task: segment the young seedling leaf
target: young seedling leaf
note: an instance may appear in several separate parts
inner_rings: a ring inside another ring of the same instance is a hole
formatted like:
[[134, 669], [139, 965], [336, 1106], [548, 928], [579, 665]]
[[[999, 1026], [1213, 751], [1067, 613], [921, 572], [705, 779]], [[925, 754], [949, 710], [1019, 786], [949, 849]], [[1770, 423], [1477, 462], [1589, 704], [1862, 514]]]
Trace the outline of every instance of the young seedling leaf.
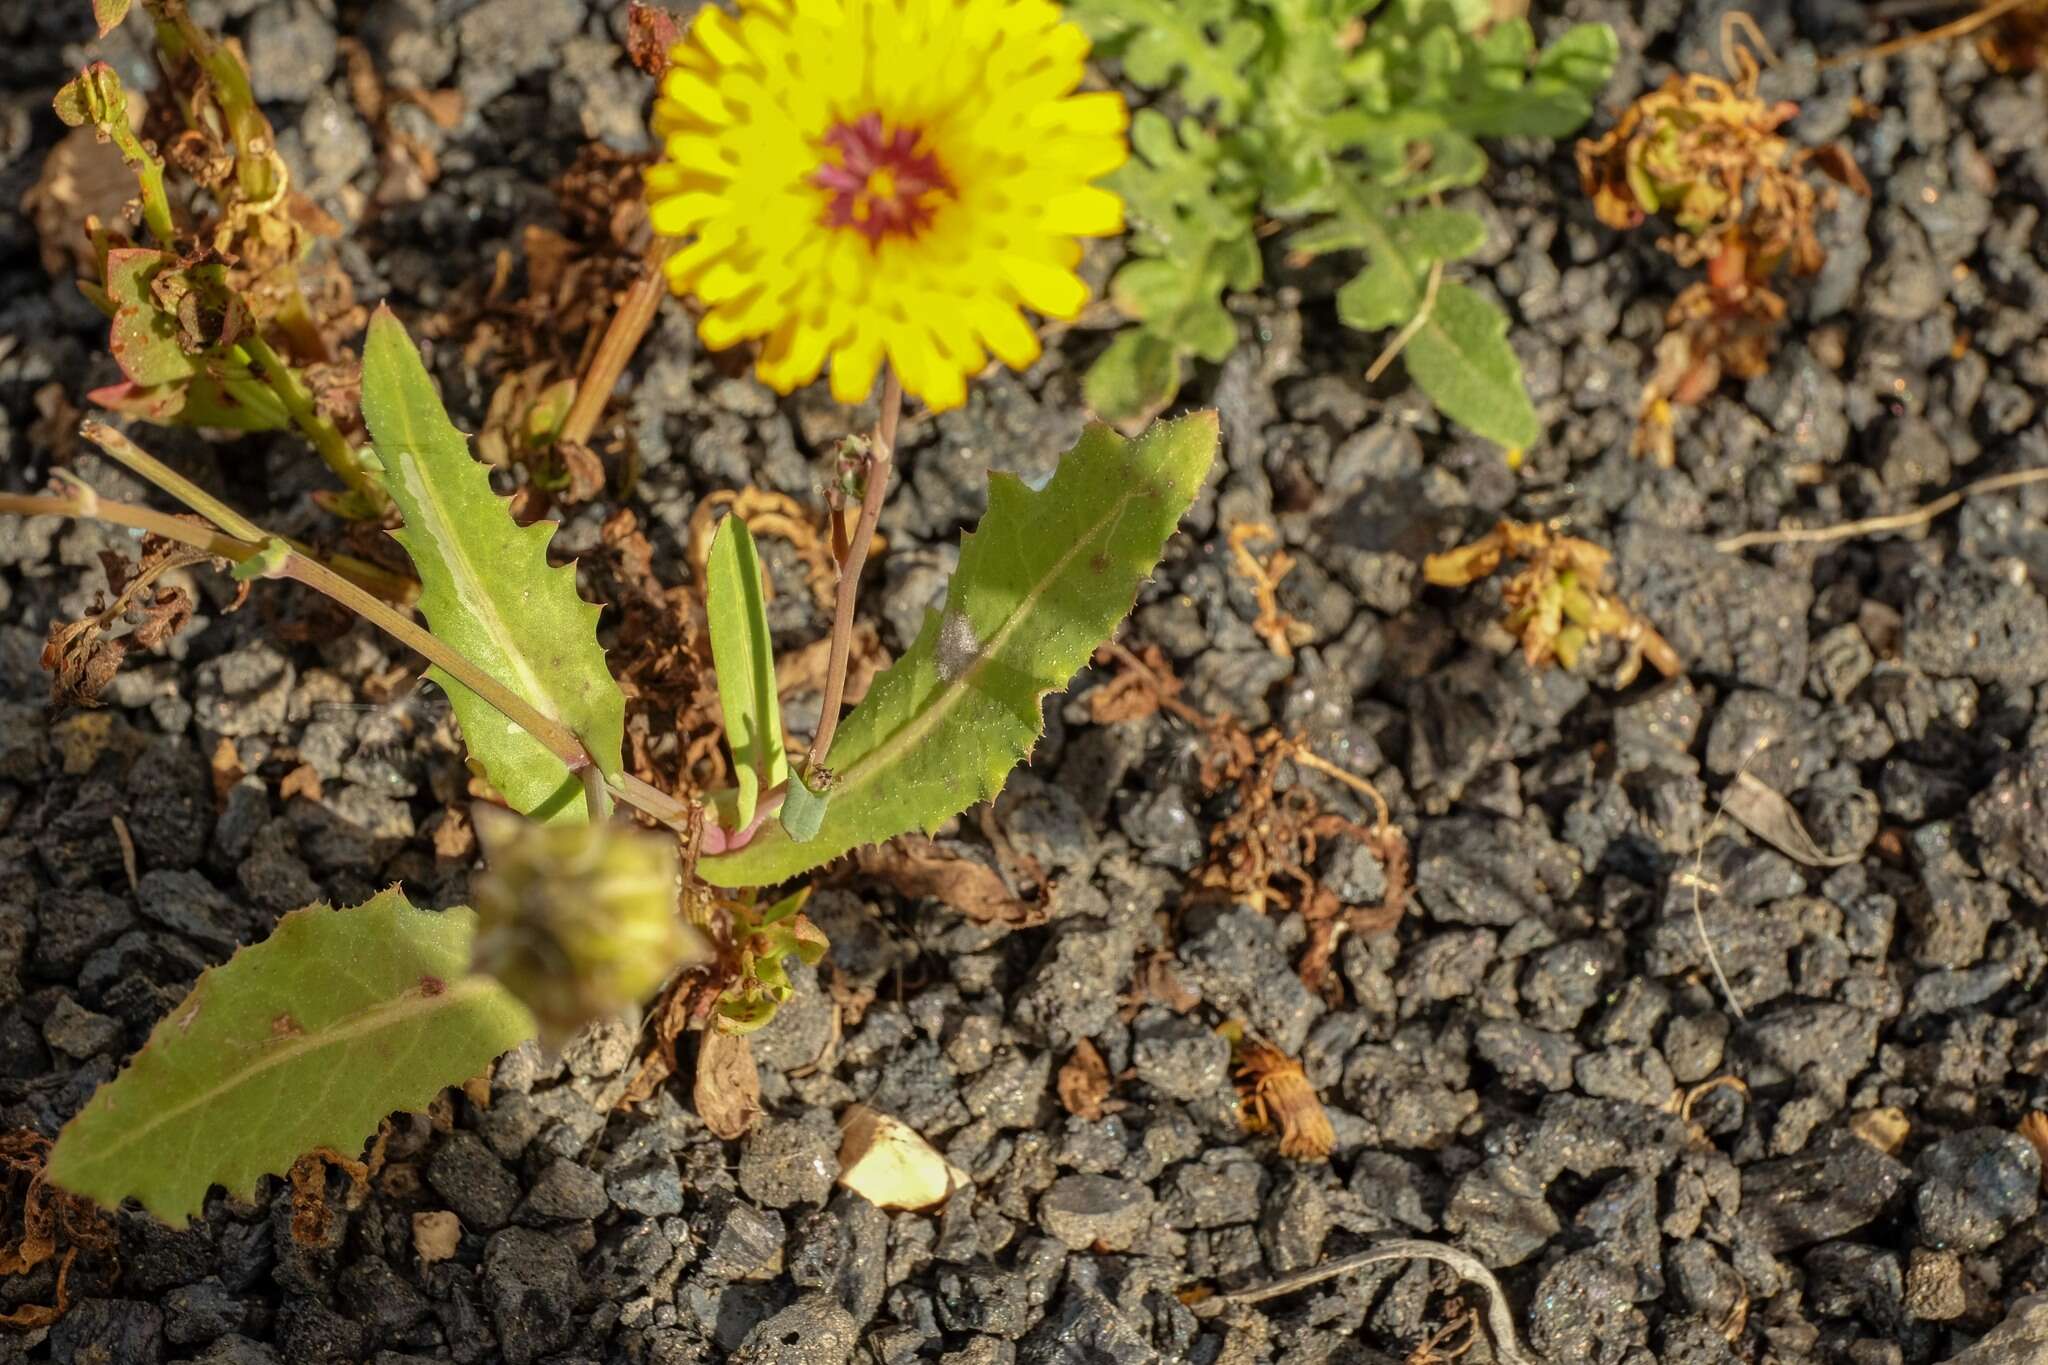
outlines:
[[98, 28], [98, 36], [103, 39], [122, 23], [130, 7], [130, 0], [92, 0], [92, 6]]
[[1367, 267], [1340, 289], [1336, 301], [1339, 318], [1350, 326], [1369, 331], [1411, 327], [1400, 357], [1412, 379], [1448, 417], [1504, 447], [1519, 448], [1535, 443], [1542, 431], [1523, 384], [1520, 362], [1506, 340], [1507, 319], [1496, 305], [1454, 279], [1439, 278], [1432, 298], [1429, 282], [1433, 267], [1479, 246], [1484, 229], [1475, 216], [1457, 210], [1423, 209], [1392, 216], [1388, 195], [1346, 179], [1338, 181], [1340, 211], [1331, 222], [1305, 232], [1295, 244], [1313, 252], [1353, 246], [1367, 251]]
[[707, 595], [710, 636], [727, 743], [732, 756], [738, 789], [736, 829], [752, 822], [760, 793], [786, 780], [788, 768], [780, 722], [772, 644], [767, 621], [765, 583], [756, 547], [745, 520], [732, 514], [721, 523], [714, 536], [707, 563]]
[[[609, 672], [595, 633], [600, 609], [577, 596], [574, 566], [550, 566], [546, 550], [555, 528], [545, 520], [520, 528], [446, 413], [417, 351], [397, 318], [382, 308], [372, 320], [364, 351], [362, 406], [388, 490], [404, 518], [404, 528], [394, 533], [415, 564], [423, 587], [418, 603], [433, 633], [542, 713], [573, 730], [607, 779], [619, 774], [623, 736], [623, 696]], [[581, 783], [560, 759], [454, 678], [435, 667], [429, 674], [449, 695], [466, 744], [511, 807], [537, 819], [584, 819]]]
[[1223, 121], [1233, 122], [1253, 93], [1244, 69], [1262, 45], [1261, 26], [1230, 0], [1078, 0], [1072, 11], [1091, 37], [1122, 60], [1126, 76], [1142, 88], [1157, 89], [1173, 83], [1176, 70], [1181, 74], [1177, 85], [1190, 108], [1198, 111], [1213, 101]]
[[835, 775], [831, 803], [817, 836], [800, 845], [773, 827], [736, 852], [700, 860], [699, 872], [716, 885], [744, 886], [778, 882], [859, 846], [938, 823], [995, 794], [1040, 734], [1042, 697], [1066, 684], [1125, 615], [1211, 467], [1219, 436], [1216, 413], [1202, 412], [1157, 425], [1136, 442], [1092, 426], [1039, 492], [1007, 472], [991, 476], [988, 512], [963, 543], [943, 612], [929, 612], [915, 645], [872, 685], [863, 703], [843, 722], [827, 762]]
[[154, 1216], [176, 1225], [199, 1213], [211, 1185], [253, 1200], [261, 1175], [285, 1173], [299, 1156], [320, 1146], [355, 1154], [390, 1111], [424, 1109], [440, 1090], [468, 1079], [534, 1032], [530, 1015], [495, 980], [469, 972], [474, 915], [462, 907], [437, 913], [414, 909], [395, 888], [351, 909], [311, 906], [286, 915], [269, 938], [204, 973], [184, 1001], [163, 1018], [120, 1076], [103, 1086], [64, 1129], [50, 1155], [48, 1178], [59, 1187], [112, 1208], [132, 1197]]

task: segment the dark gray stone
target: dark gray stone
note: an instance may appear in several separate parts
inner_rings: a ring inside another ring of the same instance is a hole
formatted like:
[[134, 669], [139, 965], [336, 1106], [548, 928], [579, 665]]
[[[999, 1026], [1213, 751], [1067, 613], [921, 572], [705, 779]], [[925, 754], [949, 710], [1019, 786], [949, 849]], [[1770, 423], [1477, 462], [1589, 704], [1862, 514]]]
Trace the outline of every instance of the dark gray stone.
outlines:
[[1043, 1229], [1074, 1250], [1084, 1250], [1099, 1243], [1108, 1250], [1127, 1250], [1134, 1246], [1151, 1223], [1155, 1199], [1143, 1185], [1105, 1175], [1067, 1175], [1055, 1181], [1038, 1202], [1038, 1220]]
[[427, 1166], [427, 1181], [470, 1230], [488, 1232], [505, 1227], [521, 1197], [520, 1184], [476, 1134], [464, 1131], [450, 1134]]
[[575, 1253], [560, 1237], [538, 1230], [516, 1227], [494, 1233], [485, 1250], [483, 1285], [502, 1356], [508, 1365], [528, 1365], [568, 1344], [576, 1332], [576, 1310], [583, 1291]]
[[1906, 1177], [1906, 1166], [1846, 1131], [1831, 1129], [1797, 1155], [1754, 1163], [1742, 1169], [1742, 1218], [1764, 1248], [1777, 1253], [1845, 1235], [1870, 1224], [1883, 1214]]
[[2015, 1132], [1986, 1127], [1947, 1136], [1921, 1153], [1913, 1168], [1921, 1183], [1913, 1198], [1920, 1242], [1925, 1246], [1964, 1253], [1987, 1250], [2036, 1213], [2039, 1203], [2042, 1161], [2032, 1144]]
[[851, 1358], [858, 1334], [852, 1315], [831, 1295], [813, 1291], [760, 1323], [747, 1336], [730, 1359], [732, 1365], [842, 1365]]

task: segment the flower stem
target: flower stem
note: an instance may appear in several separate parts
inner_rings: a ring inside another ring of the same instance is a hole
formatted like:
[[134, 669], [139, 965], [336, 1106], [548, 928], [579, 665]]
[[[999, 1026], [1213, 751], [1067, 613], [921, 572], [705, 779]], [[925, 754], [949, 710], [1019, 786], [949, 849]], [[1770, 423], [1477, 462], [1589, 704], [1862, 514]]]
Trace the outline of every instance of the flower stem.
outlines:
[[879, 516], [889, 478], [902, 404], [902, 383], [893, 368], [885, 371], [880, 412], [866, 461], [864, 490], [860, 513], [851, 542], [841, 565], [820, 726], [806, 758], [805, 773], [815, 778], [828, 754], [837, 728], [848, 670], [858, 585]]
[[[258, 544], [269, 538], [268, 533], [139, 447], [123, 433], [94, 417], [81, 422], [80, 433], [118, 462], [238, 540]], [[338, 556], [332, 561], [337, 572], [386, 600], [406, 606], [416, 598], [421, 587], [416, 580], [349, 556]], [[312, 552], [299, 542], [285, 538], [293, 550], [310, 557]]]
[[99, 128], [110, 138], [136, 177], [143, 220], [153, 238], [166, 250], [175, 250], [175, 225], [165, 186], [165, 163], [137, 135], [129, 122], [124, 101]]
[[254, 331], [237, 343], [303, 434], [344, 484], [364, 502], [372, 513], [381, 513], [388, 505], [386, 494], [334, 423], [319, 412], [316, 404], [294, 368]]

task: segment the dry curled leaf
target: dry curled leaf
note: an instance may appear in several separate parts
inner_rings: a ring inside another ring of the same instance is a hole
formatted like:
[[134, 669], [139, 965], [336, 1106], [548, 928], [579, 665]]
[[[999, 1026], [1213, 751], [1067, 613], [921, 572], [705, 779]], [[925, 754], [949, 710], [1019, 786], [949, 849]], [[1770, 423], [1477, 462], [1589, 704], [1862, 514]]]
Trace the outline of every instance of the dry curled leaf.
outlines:
[[1533, 668], [1555, 661], [1572, 669], [1586, 648], [1609, 636], [1621, 642], [1626, 654], [1613, 682], [1619, 687], [1632, 682], [1645, 659], [1667, 677], [1683, 671], [1675, 652], [1650, 622], [1632, 611], [1606, 587], [1609, 552], [1586, 540], [1557, 534], [1544, 525], [1503, 520], [1488, 534], [1464, 546], [1425, 559], [1424, 579], [1435, 586], [1464, 587], [1493, 573], [1509, 558], [1522, 564], [1504, 587], [1505, 628], [1522, 641], [1524, 657]]
[[1107, 1065], [1100, 1052], [1089, 1039], [1081, 1038], [1058, 1073], [1056, 1080], [1057, 1093], [1064, 1108], [1072, 1115], [1089, 1121], [1100, 1120], [1106, 1112], [1105, 1103], [1112, 1089], [1112, 1081]]
[[1812, 837], [1790, 801], [1746, 770], [1738, 772], [1723, 798], [1722, 809], [1739, 824], [1787, 856], [1807, 866], [1834, 868], [1862, 861], [1862, 850], [1836, 854], [1824, 852]]
[[[832, 606], [839, 572], [829, 544], [803, 505], [789, 495], [752, 487], [735, 490], [720, 490], [707, 495], [691, 513], [687, 554], [695, 583], [706, 583], [711, 541], [721, 509], [730, 508], [731, 514], [740, 517], [755, 536], [775, 536], [788, 542], [805, 564], [808, 583], [821, 609]], [[871, 553], [878, 553], [884, 543], [878, 534], [871, 543]], [[771, 598], [777, 585], [767, 581], [765, 589]]]
[[1039, 895], [1029, 900], [1014, 893], [996, 869], [921, 835], [911, 834], [856, 850], [853, 861], [860, 874], [887, 882], [907, 898], [935, 898], [978, 923], [1028, 927], [1043, 923], [1050, 915], [1042, 887]]
[[700, 1036], [693, 1097], [698, 1116], [715, 1136], [732, 1141], [746, 1134], [762, 1114], [758, 1070], [746, 1037], [707, 1027]]
[[1256, 1132], [1278, 1130], [1280, 1154], [1295, 1160], [1326, 1160], [1335, 1145], [1335, 1132], [1299, 1061], [1264, 1043], [1241, 1039], [1233, 1048], [1241, 1100], [1241, 1115], [1248, 1130]]
[[2041, 1182], [2044, 1190], [2048, 1190], [2048, 1113], [2032, 1109], [2018, 1124], [2018, 1134], [2034, 1148], [2039, 1158], [2042, 1172]]
[[194, 600], [182, 588], [156, 585], [164, 573], [209, 558], [204, 553], [153, 535], [143, 541], [140, 559], [132, 565], [118, 553], [101, 551], [101, 560], [115, 597], [110, 605], [97, 593], [88, 615], [75, 622], [52, 622], [41, 655], [41, 666], [52, 675], [52, 701], [59, 706], [97, 706], [131, 648], [157, 648], [189, 622], [194, 614]]
[[1581, 183], [1602, 222], [1625, 230], [1660, 215], [1676, 229], [1657, 243], [1683, 266], [1705, 265], [1708, 277], [1685, 290], [1667, 314], [1667, 334], [1657, 347], [1657, 364], [1641, 398], [1634, 452], [1673, 463], [1672, 407], [1698, 403], [1723, 377], [1750, 378], [1765, 372], [1786, 303], [1768, 283], [1782, 270], [1794, 276], [1815, 274], [1826, 260], [1816, 230], [1816, 214], [1832, 205], [1834, 184], [1868, 195], [1870, 188], [1843, 145], [1799, 148], [1780, 132], [1799, 110], [1790, 100], [1767, 104], [1756, 95], [1760, 69], [1754, 56], [1731, 39], [1746, 17], [1726, 31], [1724, 61], [1736, 76], [1731, 82], [1700, 74], [1675, 74], [1630, 105], [1605, 137], [1580, 140], [1575, 150]]

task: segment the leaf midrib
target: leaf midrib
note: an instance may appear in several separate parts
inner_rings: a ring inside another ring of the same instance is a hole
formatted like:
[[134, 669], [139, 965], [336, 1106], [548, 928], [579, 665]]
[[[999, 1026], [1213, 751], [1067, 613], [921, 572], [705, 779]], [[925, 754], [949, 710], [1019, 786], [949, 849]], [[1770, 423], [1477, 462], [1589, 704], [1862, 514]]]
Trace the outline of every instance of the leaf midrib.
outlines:
[[843, 776], [842, 787], [853, 787], [876, 762], [886, 762], [896, 750], [914, 743], [940, 724], [984, 667], [1000, 653], [1007, 639], [1050, 584], [1057, 581], [1068, 565], [1112, 523], [1111, 512], [1119, 520], [1125, 508], [1139, 493], [1132, 487], [1105, 508], [1105, 513], [1049, 569], [1014, 606], [971, 665], [950, 682], [942, 682], [939, 696], [851, 765]]
[[[401, 468], [414, 488], [431, 527], [417, 528], [432, 542], [450, 568], [451, 579], [459, 577], [467, 599], [458, 598], [456, 607], [467, 611], [499, 649], [505, 663], [515, 675], [514, 689], [551, 720], [562, 720], [552, 696], [527, 663], [498, 607], [493, 594], [486, 588], [469, 557], [457, 523], [442, 502], [433, 479], [426, 477], [420, 452], [426, 448], [414, 430], [409, 403], [404, 405], [401, 421], [408, 439], [399, 451]], [[553, 571], [543, 563], [543, 572]], [[466, 448], [462, 459], [469, 461]]]
[[[293, 1063], [327, 1048], [371, 1035], [384, 1028], [393, 1027], [502, 989], [494, 980], [479, 975], [453, 983], [437, 995], [410, 994], [397, 1000], [372, 1005], [335, 1024], [268, 1047], [260, 1060], [188, 1099], [156, 1111], [116, 1139], [97, 1148], [92, 1160], [81, 1163], [83, 1171], [93, 1171], [194, 1109], [211, 1103], [278, 1067]], [[75, 1179], [78, 1171], [68, 1173]]]

